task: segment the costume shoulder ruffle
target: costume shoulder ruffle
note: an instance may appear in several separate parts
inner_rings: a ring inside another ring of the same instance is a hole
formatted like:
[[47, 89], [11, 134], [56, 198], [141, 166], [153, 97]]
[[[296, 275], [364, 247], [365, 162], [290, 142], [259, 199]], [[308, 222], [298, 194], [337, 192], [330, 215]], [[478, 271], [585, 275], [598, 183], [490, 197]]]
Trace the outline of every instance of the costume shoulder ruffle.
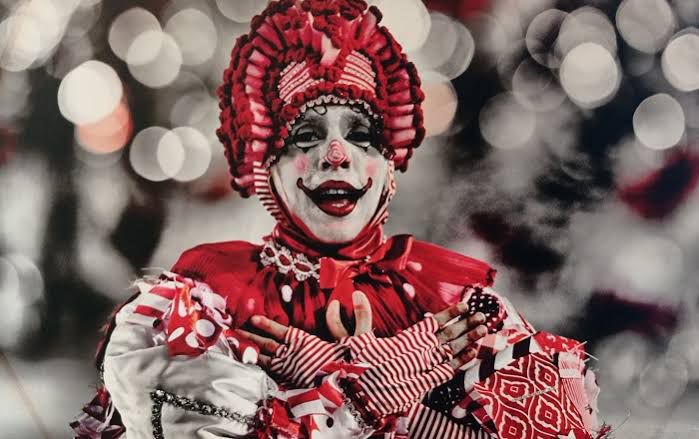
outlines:
[[486, 262], [464, 255], [434, 244], [418, 240], [413, 240], [411, 249], [406, 265], [407, 271], [419, 278], [429, 291], [438, 293], [439, 297], [447, 306], [459, 301], [463, 296], [465, 289], [472, 286], [491, 286], [494, 281], [496, 270]]
[[207, 283], [212, 289], [225, 297], [234, 292], [239, 291], [249, 284], [256, 272], [258, 259], [261, 246], [256, 244], [243, 241], [226, 241], [228, 242], [205, 243], [184, 251], [172, 268], [171, 271], [180, 275]]
[[464, 255], [440, 246], [428, 242], [417, 240], [413, 240], [411, 255], [410, 259], [426, 264], [437, 273], [441, 273], [445, 281], [459, 281], [470, 283], [480, 283], [489, 287], [493, 282], [497, 271], [487, 263], [472, 257]]

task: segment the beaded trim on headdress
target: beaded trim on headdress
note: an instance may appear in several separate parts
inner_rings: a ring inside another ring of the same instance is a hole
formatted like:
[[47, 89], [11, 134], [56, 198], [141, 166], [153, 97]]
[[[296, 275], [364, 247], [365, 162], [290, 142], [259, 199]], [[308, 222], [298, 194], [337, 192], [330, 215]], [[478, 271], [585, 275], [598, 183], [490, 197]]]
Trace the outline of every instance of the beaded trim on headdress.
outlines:
[[385, 27], [378, 26], [382, 15], [376, 7], [367, 8], [365, 0], [281, 0], [270, 3], [263, 13], [253, 19], [250, 33], [239, 38], [231, 54], [231, 64], [224, 74], [224, 82], [218, 90], [221, 112], [218, 136], [223, 144], [233, 178], [233, 187], [246, 197], [255, 192], [254, 163], [269, 164], [269, 159], [282, 151], [292, 123], [308, 108], [325, 103], [345, 103], [362, 108], [375, 119], [381, 134], [381, 145], [375, 145], [387, 150], [397, 169], [405, 170], [413, 149], [419, 145], [424, 137], [423, 119], [421, 104], [424, 99], [416, 69], [407, 59], [400, 46]]

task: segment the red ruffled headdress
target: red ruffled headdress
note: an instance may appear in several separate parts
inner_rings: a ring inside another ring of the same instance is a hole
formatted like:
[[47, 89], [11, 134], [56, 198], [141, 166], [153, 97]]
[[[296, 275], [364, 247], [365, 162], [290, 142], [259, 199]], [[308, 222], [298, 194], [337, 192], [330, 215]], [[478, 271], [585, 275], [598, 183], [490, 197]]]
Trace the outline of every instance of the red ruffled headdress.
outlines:
[[424, 138], [423, 118], [421, 104], [424, 99], [416, 69], [407, 59], [400, 46], [385, 27], [378, 26], [382, 16], [376, 7], [367, 8], [365, 0], [279, 0], [271, 3], [261, 14], [253, 19], [250, 33], [239, 37], [231, 54], [231, 64], [224, 74], [224, 82], [218, 90], [221, 111], [218, 137], [223, 144], [233, 178], [232, 187], [246, 197], [255, 193], [254, 169], [268, 163], [282, 150], [292, 124], [306, 109], [315, 105], [335, 103], [360, 106], [379, 123], [383, 148], [399, 170], [405, 170], [412, 151]]

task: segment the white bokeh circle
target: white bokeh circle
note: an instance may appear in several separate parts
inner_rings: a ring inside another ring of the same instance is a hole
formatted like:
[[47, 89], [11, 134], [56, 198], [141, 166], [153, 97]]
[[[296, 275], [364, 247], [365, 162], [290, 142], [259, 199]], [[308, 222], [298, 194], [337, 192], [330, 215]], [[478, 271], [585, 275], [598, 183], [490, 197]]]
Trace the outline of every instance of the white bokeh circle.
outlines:
[[561, 65], [560, 72], [560, 82], [569, 97], [578, 105], [585, 108], [592, 108], [602, 105], [610, 100], [617, 93], [621, 80], [620, 70], [617, 61], [607, 49], [599, 44], [589, 42], [578, 45], [567, 53]]
[[636, 136], [641, 143], [650, 148], [659, 150], [669, 148], [680, 142], [685, 132], [685, 117], [683, 109], [677, 100], [668, 94], [661, 93], [646, 98], [636, 109], [633, 116], [633, 126]]
[[123, 94], [123, 85], [116, 71], [111, 66], [99, 61], [91, 60], [81, 64], [65, 75], [60, 84], [57, 97], [60, 112], [65, 118], [77, 125], [92, 123], [104, 118], [113, 112], [120, 104]]

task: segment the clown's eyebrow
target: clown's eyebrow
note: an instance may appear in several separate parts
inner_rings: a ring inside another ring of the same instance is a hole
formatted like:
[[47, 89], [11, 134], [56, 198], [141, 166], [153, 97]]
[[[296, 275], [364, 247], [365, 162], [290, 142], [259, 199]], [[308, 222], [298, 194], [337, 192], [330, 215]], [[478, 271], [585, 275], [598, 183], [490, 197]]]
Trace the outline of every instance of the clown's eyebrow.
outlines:
[[323, 119], [323, 116], [315, 112], [310, 112], [308, 111], [304, 113], [301, 116], [294, 125], [299, 125], [305, 122], [312, 123], [316, 124], [317, 125], [321, 123]]

